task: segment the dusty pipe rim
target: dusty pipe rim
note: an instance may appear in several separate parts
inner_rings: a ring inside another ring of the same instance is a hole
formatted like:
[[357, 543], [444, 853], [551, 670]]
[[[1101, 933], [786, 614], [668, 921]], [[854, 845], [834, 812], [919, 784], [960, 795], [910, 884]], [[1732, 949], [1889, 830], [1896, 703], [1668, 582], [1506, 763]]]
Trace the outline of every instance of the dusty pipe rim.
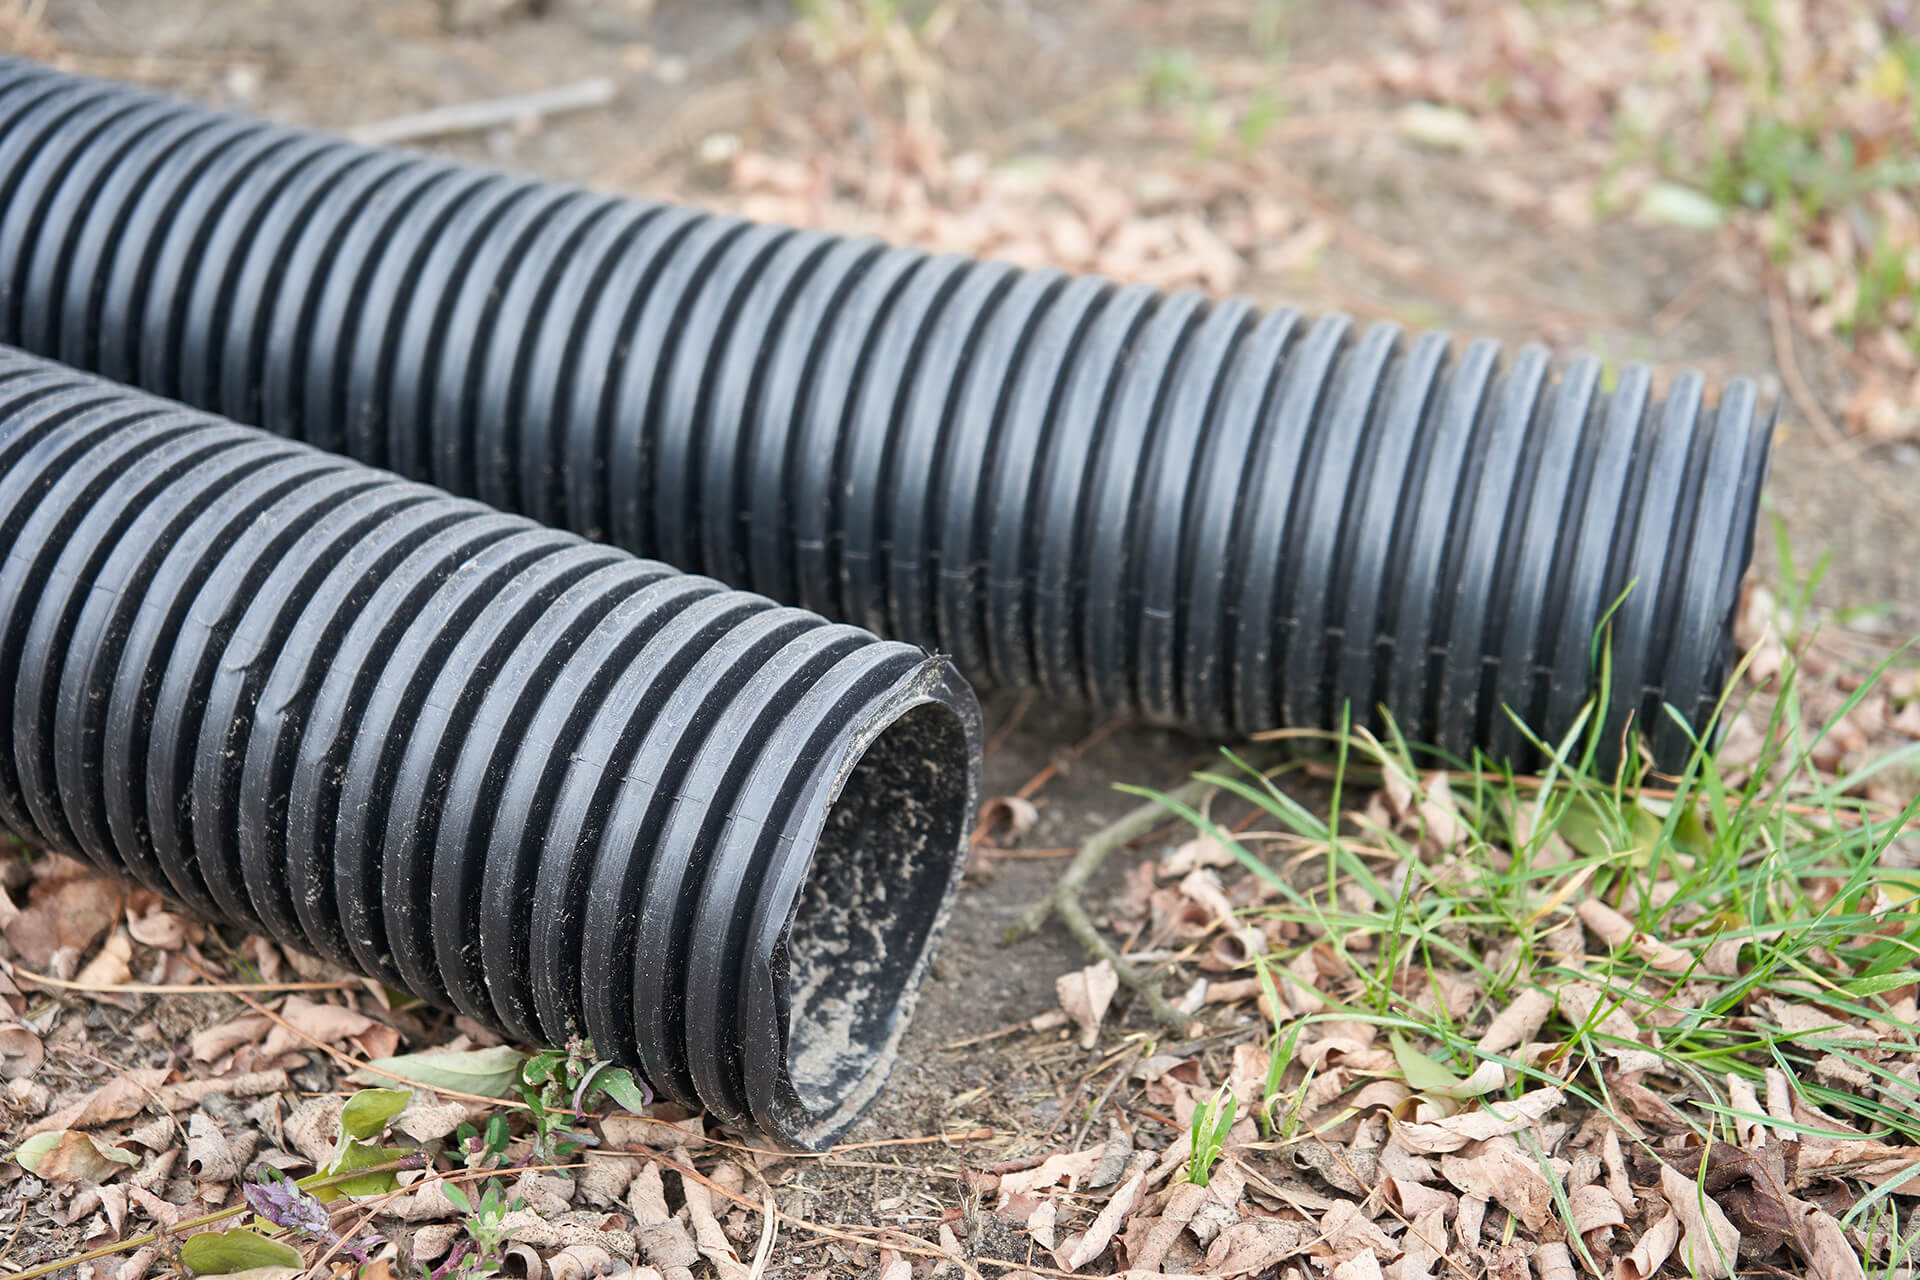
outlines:
[[[931, 658], [881, 690], [855, 677], [826, 679], [791, 716], [790, 724], [812, 717], [826, 727], [813, 760], [764, 761], [741, 798], [804, 788], [805, 801], [786, 808], [784, 822], [761, 829], [737, 821], [716, 861], [750, 843], [774, 855], [752, 898], [743, 947], [733, 961], [740, 999], [734, 1015], [746, 1101], [756, 1128], [800, 1147], [821, 1148], [846, 1131], [875, 1101], [894, 1064], [926, 971], [965, 870], [971, 817], [978, 799], [981, 719], [973, 694], [947, 661]], [[707, 897], [690, 973], [696, 984], [722, 953], [699, 937], [731, 899], [744, 907], [748, 896], [721, 893]], [[845, 715], [848, 702], [865, 702], [858, 714]]]

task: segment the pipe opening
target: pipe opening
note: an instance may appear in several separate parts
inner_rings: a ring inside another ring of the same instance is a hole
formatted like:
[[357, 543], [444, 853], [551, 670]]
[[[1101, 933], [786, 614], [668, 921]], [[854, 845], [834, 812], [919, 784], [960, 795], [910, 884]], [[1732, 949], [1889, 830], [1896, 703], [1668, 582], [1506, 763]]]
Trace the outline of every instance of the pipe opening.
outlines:
[[807, 1111], [822, 1114], [860, 1106], [889, 1068], [955, 875], [954, 849], [964, 847], [971, 788], [966, 725], [953, 707], [935, 701], [914, 706], [885, 727], [851, 769], [829, 809], [786, 941], [791, 1018], [786, 1065], [798, 1100]]

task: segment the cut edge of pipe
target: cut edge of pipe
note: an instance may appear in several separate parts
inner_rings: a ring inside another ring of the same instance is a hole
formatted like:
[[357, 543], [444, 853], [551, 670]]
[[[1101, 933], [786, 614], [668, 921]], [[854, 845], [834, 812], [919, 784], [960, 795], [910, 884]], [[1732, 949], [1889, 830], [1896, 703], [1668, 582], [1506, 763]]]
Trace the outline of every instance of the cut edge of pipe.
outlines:
[[830, 1145], [872, 1107], [890, 1075], [965, 870], [980, 784], [981, 714], [973, 691], [945, 658], [926, 658], [847, 722], [812, 774], [809, 799], [796, 807], [777, 864], [770, 869], [755, 903], [741, 1033], [747, 1093], [757, 1127], [785, 1144], [814, 1151]]

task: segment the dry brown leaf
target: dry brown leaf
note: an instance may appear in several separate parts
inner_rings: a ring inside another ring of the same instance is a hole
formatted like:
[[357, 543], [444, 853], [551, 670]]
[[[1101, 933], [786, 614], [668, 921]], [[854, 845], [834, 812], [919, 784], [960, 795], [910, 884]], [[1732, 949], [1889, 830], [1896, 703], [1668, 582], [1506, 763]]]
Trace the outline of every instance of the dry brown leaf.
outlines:
[[416, 1264], [427, 1270], [432, 1270], [430, 1265], [446, 1255], [456, 1241], [466, 1234], [465, 1223], [447, 1222], [426, 1224], [417, 1228], [412, 1234], [411, 1256]]
[[1624, 1257], [1616, 1259], [1614, 1265], [1614, 1280], [1651, 1280], [1671, 1255], [1682, 1231], [1681, 1221], [1670, 1209], [1664, 1213], [1643, 1233], [1630, 1252]]
[[189, 1039], [189, 1050], [197, 1061], [210, 1062], [243, 1045], [259, 1043], [274, 1025], [266, 1015], [248, 1013], [197, 1032]]
[[1053, 1187], [1064, 1180], [1070, 1192], [1076, 1190], [1080, 1182], [1088, 1178], [1100, 1159], [1101, 1148], [1089, 1148], [1078, 1152], [1057, 1154], [1049, 1157], [1030, 1170], [1016, 1171], [1001, 1175], [998, 1187], [1002, 1207], [1015, 1194], [1031, 1194]]
[[1388, 1280], [1425, 1280], [1433, 1274], [1449, 1253], [1449, 1238], [1446, 1224], [1447, 1210], [1435, 1206], [1416, 1216], [1401, 1237], [1402, 1257], [1388, 1268]]
[[1323, 1215], [1320, 1224], [1322, 1245], [1333, 1258], [1342, 1260], [1365, 1252], [1378, 1256], [1394, 1256], [1400, 1251], [1392, 1240], [1352, 1201], [1335, 1202]]
[[[295, 1030], [324, 1044], [332, 1045], [369, 1032], [380, 1024], [366, 1015], [341, 1006], [313, 1001], [299, 996], [289, 996], [279, 1011], [279, 1016]], [[290, 1051], [310, 1048], [310, 1043], [285, 1027], [275, 1025], [267, 1035], [261, 1051], [270, 1059]]]
[[667, 1204], [660, 1165], [650, 1162], [637, 1173], [629, 1187], [627, 1203], [634, 1216], [634, 1228], [641, 1256], [646, 1262], [670, 1274], [676, 1269], [690, 1268], [699, 1261], [700, 1252], [683, 1224], [676, 1219]]
[[583, 1280], [608, 1274], [613, 1270], [614, 1256], [602, 1246], [585, 1243], [568, 1245], [547, 1260], [548, 1274], [555, 1280]]
[[1601, 1052], [1612, 1058], [1621, 1070], [1628, 1073], [1654, 1070], [1663, 1065], [1659, 1055], [1639, 1045], [1640, 1028], [1616, 1000], [1598, 987], [1586, 982], [1571, 981], [1558, 988], [1557, 997], [1565, 1018], [1576, 1028], [1589, 1028]]
[[75, 976], [75, 981], [86, 986], [118, 986], [131, 980], [132, 942], [124, 930], [117, 929], [110, 934], [102, 947]]
[[1616, 950], [1626, 948], [1642, 958], [1652, 967], [1663, 972], [1684, 972], [1693, 966], [1693, 958], [1686, 952], [1639, 932], [1628, 918], [1607, 904], [1592, 898], [1577, 904], [1576, 912], [1591, 931]]
[[106, 1223], [106, 1229], [113, 1240], [119, 1240], [127, 1222], [127, 1188], [123, 1186], [86, 1186], [61, 1216], [61, 1222], [70, 1227], [90, 1213], [98, 1213]]
[[1042, 1202], [1027, 1218], [1026, 1225], [1029, 1234], [1034, 1241], [1050, 1251], [1056, 1247], [1056, 1227], [1058, 1207], [1054, 1200], [1049, 1199]]
[[1809, 1246], [1805, 1259], [1811, 1275], [1817, 1280], [1866, 1280], [1862, 1263], [1839, 1221], [1828, 1210], [1808, 1205], [1803, 1229]]
[[327, 1162], [340, 1133], [340, 1118], [346, 1099], [332, 1095], [322, 1095], [305, 1100], [297, 1106], [283, 1124], [283, 1134], [286, 1145], [320, 1167]]
[[1420, 1182], [1405, 1179], [1386, 1173], [1381, 1179], [1379, 1190], [1386, 1202], [1403, 1217], [1412, 1220], [1434, 1211], [1451, 1212], [1457, 1202], [1457, 1196]]
[[1382, 1272], [1377, 1254], [1369, 1250], [1354, 1255], [1337, 1265], [1329, 1275], [1329, 1280], [1383, 1280]]
[[159, 1258], [159, 1250], [154, 1246], [149, 1245], [141, 1248], [128, 1257], [113, 1273], [114, 1280], [144, 1280]]
[[1441, 1159], [1442, 1175], [1463, 1194], [1493, 1200], [1516, 1216], [1530, 1232], [1539, 1233], [1553, 1210], [1552, 1188], [1538, 1162], [1524, 1152], [1509, 1137], [1492, 1139], [1464, 1154], [1444, 1154]]
[[52, 1141], [24, 1145], [13, 1158], [35, 1175], [49, 1182], [81, 1181], [103, 1183], [138, 1163], [138, 1158], [131, 1153], [101, 1141], [90, 1134], [69, 1130], [63, 1130], [51, 1135]]
[[1079, 1044], [1084, 1048], [1092, 1048], [1098, 1040], [1100, 1026], [1118, 986], [1117, 974], [1109, 961], [1103, 960], [1084, 969], [1062, 975], [1056, 981], [1056, 993], [1062, 1009], [1080, 1028]]
[[186, 1152], [188, 1174], [197, 1181], [226, 1184], [239, 1176], [240, 1162], [225, 1134], [211, 1118], [201, 1113], [196, 1113], [189, 1119]]
[[210, 1079], [190, 1080], [164, 1085], [154, 1091], [153, 1100], [157, 1106], [172, 1110], [198, 1105], [208, 1094], [221, 1093], [237, 1098], [259, 1097], [288, 1091], [291, 1087], [286, 1071], [277, 1068], [269, 1070], [246, 1072], [237, 1075]]
[[1767, 1140], [1766, 1114], [1751, 1083], [1744, 1078], [1729, 1072], [1726, 1078], [1728, 1086], [1730, 1109], [1737, 1113], [1734, 1117], [1735, 1131], [1742, 1146], [1751, 1147], [1764, 1146]]
[[119, 915], [124, 891], [118, 883], [86, 872], [85, 868], [61, 858], [36, 885], [28, 907], [21, 911], [5, 926], [4, 937], [29, 968], [45, 970], [57, 951], [83, 952], [115, 923]]
[[1237, 860], [1229, 847], [1223, 841], [1205, 834], [1190, 839], [1175, 847], [1158, 863], [1157, 872], [1164, 877], [1183, 877], [1195, 870], [1207, 867], [1219, 868], [1233, 866]]
[[1017, 840], [1031, 830], [1038, 818], [1038, 810], [1032, 801], [1020, 796], [999, 796], [988, 799], [981, 804], [976, 826], [983, 839], [991, 840], [1003, 831], [1007, 837]]
[[420, 1187], [418, 1191], [391, 1202], [387, 1211], [407, 1222], [435, 1223], [445, 1221], [462, 1216], [465, 1212], [444, 1194], [443, 1188], [445, 1184], [438, 1180], [433, 1180]]
[[1479, 1195], [1462, 1196], [1456, 1211], [1454, 1232], [1457, 1239], [1465, 1246], [1478, 1248], [1489, 1200]]
[[635, 1236], [628, 1231], [602, 1228], [598, 1215], [567, 1214], [548, 1219], [527, 1207], [504, 1214], [500, 1226], [504, 1238], [542, 1250], [552, 1250], [574, 1245], [593, 1245], [622, 1257], [633, 1257], [638, 1250]]
[[[1318, 1072], [1324, 1071], [1338, 1059], [1371, 1064], [1376, 1055], [1372, 1048], [1377, 1030], [1373, 1025], [1349, 1022], [1329, 1022], [1320, 1024], [1302, 1036], [1296, 1051], [1297, 1058]], [[1396, 1069], [1389, 1053], [1382, 1067]]]
[[1535, 1247], [1533, 1261], [1539, 1280], [1578, 1280], [1570, 1250], [1565, 1241], [1543, 1241]]
[[1133, 1158], [1129, 1174], [1085, 1232], [1070, 1235], [1052, 1255], [1063, 1269], [1072, 1273], [1104, 1253], [1121, 1226], [1139, 1203], [1152, 1153], [1142, 1152]]
[[705, 1119], [703, 1113], [678, 1121], [626, 1115], [608, 1115], [599, 1122], [610, 1149], [629, 1150], [667, 1150], [687, 1143], [689, 1139], [699, 1141], [705, 1138]]
[[1165, 1206], [1147, 1234], [1144, 1244], [1138, 1255], [1129, 1258], [1130, 1267], [1152, 1272], [1159, 1271], [1173, 1245], [1209, 1198], [1209, 1189], [1190, 1182], [1183, 1182], [1175, 1186]]
[[129, 1201], [150, 1219], [161, 1226], [171, 1228], [190, 1215], [187, 1206], [176, 1205], [160, 1197], [150, 1190], [136, 1184], [128, 1187]]
[[1317, 1234], [1302, 1223], [1272, 1218], [1253, 1218], [1225, 1228], [1208, 1247], [1205, 1263], [1206, 1274], [1223, 1279], [1265, 1272], [1281, 1261], [1299, 1254]]
[[130, 1068], [78, 1101], [44, 1117], [22, 1131], [22, 1138], [58, 1129], [82, 1129], [129, 1118], [140, 1113], [153, 1100], [153, 1093], [168, 1076], [169, 1068]]
[[[415, 1099], [392, 1121], [394, 1130], [417, 1142], [426, 1143], [449, 1136], [469, 1118], [468, 1104], [457, 1101], [432, 1102], [423, 1094], [416, 1094]], [[626, 1161], [595, 1161], [589, 1170], [603, 1165], [611, 1169], [626, 1168]], [[626, 1188], [624, 1183], [611, 1194], [617, 1196]]]
[[1493, 1101], [1480, 1110], [1462, 1112], [1433, 1122], [1415, 1123], [1394, 1123], [1394, 1134], [1410, 1151], [1426, 1154], [1439, 1154], [1458, 1151], [1472, 1143], [1520, 1131], [1533, 1125], [1565, 1102], [1564, 1094], [1558, 1089], [1546, 1087], [1529, 1092], [1511, 1101]]
[[177, 950], [186, 944], [189, 934], [189, 925], [185, 919], [165, 909], [164, 905], [155, 899], [144, 913], [136, 915], [129, 909], [126, 919], [126, 927], [133, 940], [156, 950], [167, 951]]
[[1573, 1189], [1569, 1194], [1569, 1206], [1575, 1231], [1583, 1237], [1594, 1231], [1625, 1227], [1625, 1217], [1621, 1206], [1606, 1185], [1596, 1182]]
[[1476, 1047], [1483, 1053], [1503, 1053], [1533, 1039], [1553, 1009], [1554, 1001], [1548, 993], [1538, 988], [1530, 987], [1522, 990], [1509, 1005], [1493, 1018]]
[[45, 1048], [40, 1036], [23, 1024], [0, 1025], [0, 1078], [10, 1081], [21, 1080], [32, 1077], [45, 1060]]
[[1678, 1250], [1681, 1261], [1692, 1272], [1709, 1280], [1730, 1280], [1732, 1262], [1737, 1256], [1740, 1234], [1714, 1200], [1706, 1196], [1696, 1184], [1668, 1166], [1661, 1166], [1660, 1191], [1686, 1230]]

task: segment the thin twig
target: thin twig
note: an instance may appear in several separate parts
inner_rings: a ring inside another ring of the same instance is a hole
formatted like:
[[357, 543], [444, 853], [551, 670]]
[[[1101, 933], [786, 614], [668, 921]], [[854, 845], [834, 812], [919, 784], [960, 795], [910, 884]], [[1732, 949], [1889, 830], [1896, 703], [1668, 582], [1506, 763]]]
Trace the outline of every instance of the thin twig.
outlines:
[[[1063, 764], [1075, 760], [1129, 723], [1127, 717], [1121, 716], [1105, 722], [1082, 739], [1054, 755], [1049, 762], [1025, 782], [1014, 794], [1014, 799], [1031, 800], [1059, 773]], [[982, 815], [970, 838], [972, 846], [981, 844], [988, 836], [990, 816], [983, 804]]]
[[615, 84], [607, 77], [596, 77], [528, 94], [501, 97], [441, 107], [353, 128], [347, 134], [353, 141], [368, 145], [390, 145], [481, 131], [607, 105], [615, 95]]
[[[1110, 964], [1121, 984], [1140, 996], [1156, 1021], [1172, 1028], [1184, 1027], [1189, 1020], [1167, 1001], [1149, 976], [1141, 973], [1104, 938], [1088, 914], [1081, 899], [1088, 883], [1108, 856], [1164, 821], [1168, 811], [1158, 800], [1141, 805], [1086, 840], [1051, 892], [1021, 915], [1007, 933], [1008, 942], [1035, 932], [1050, 918], [1057, 918], [1091, 955]], [[1211, 785], [1195, 779], [1169, 794], [1172, 799], [1189, 806], [1201, 804]]]
[[1034, 702], [1035, 696], [1030, 690], [1022, 693], [1005, 719], [985, 744], [982, 751], [983, 759], [990, 759], [998, 752], [1023, 721]]
[[23, 1228], [27, 1210], [27, 1202], [23, 1198], [15, 1203], [19, 1212], [19, 1216], [4, 1248], [0, 1248], [0, 1264], [4, 1264], [5, 1260], [10, 1257], [17, 1244]]
[[236, 992], [280, 993], [310, 991], [361, 990], [363, 983], [346, 981], [310, 981], [283, 983], [225, 983], [214, 981], [207, 984], [85, 983], [57, 978], [15, 966], [12, 973], [37, 985], [62, 990], [93, 994], [160, 995], [220, 995]]

